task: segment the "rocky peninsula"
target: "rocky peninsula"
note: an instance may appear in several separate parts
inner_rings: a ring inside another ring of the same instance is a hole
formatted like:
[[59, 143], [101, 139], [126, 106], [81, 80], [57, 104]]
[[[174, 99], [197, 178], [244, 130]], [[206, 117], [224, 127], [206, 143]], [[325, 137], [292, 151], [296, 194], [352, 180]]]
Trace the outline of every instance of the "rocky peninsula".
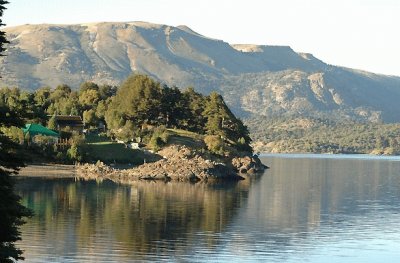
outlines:
[[183, 145], [171, 145], [160, 150], [156, 154], [159, 158], [152, 162], [147, 162], [134, 168], [126, 169], [117, 169], [100, 162], [93, 164], [87, 164], [77, 165], [76, 174], [77, 178], [90, 179], [107, 179], [118, 182], [125, 182], [141, 180], [186, 181], [192, 182], [203, 181], [213, 181], [240, 180], [244, 179], [243, 175], [258, 173], [264, 171], [267, 167], [261, 163], [258, 157], [254, 156], [239, 156], [232, 158], [227, 158], [223, 161], [211, 157], [206, 154], [199, 151]]

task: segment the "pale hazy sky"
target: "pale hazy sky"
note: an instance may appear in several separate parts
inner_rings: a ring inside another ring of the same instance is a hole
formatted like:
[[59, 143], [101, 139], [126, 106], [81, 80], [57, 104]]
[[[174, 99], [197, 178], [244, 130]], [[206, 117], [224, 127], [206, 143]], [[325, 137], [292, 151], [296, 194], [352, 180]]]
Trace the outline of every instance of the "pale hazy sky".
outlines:
[[290, 45], [295, 51], [311, 53], [320, 59], [331, 64], [366, 70], [378, 73], [400, 76], [400, 0], [7, 0], [10, 2], [3, 18], [8, 27], [23, 24], [52, 23], [78, 23], [108, 21], [143, 21], [171, 25], [186, 25], [202, 35], [223, 40], [229, 43], [244, 43], [278, 45]]

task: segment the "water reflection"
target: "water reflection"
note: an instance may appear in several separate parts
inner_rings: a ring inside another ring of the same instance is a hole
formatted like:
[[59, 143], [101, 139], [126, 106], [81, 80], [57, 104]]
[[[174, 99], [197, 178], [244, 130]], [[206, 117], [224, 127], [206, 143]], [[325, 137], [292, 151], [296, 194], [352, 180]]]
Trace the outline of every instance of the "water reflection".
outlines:
[[[400, 222], [400, 166], [398, 162], [371, 160], [303, 159], [281, 158], [267, 158], [272, 167], [259, 183], [252, 185], [245, 211], [240, 212], [238, 218], [229, 231], [233, 233], [248, 233], [241, 241], [234, 243], [247, 251], [257, 251], [258, 258], [262, 258], [297, 262], [304, 260], [309, 261], [314, 252], [315, 261], [326, 262], [326, 257], [330, 255], [330, 262], [349, 262], [348, 257], [354, 257], [350, 262], [356, 262], [361, 255], [380, 254], [375, 250], [383, 247], [369, 242], [373, 240], [388, 241], [397, 248], [393, 250], [381, 250], [382, 254], [394, 253], [396, 258], [400, 260], [400, 233], [397, 226]], [[366, 257], [358, 262], [375, 262]], [[247, 225], [252, 227], [251, 233], [246, 231]], [[235, 223], [248, 222], [246, 227]]]
[[[168, 251], [174, 251], [175, 255], [187, 254], [187, 244], [193, 244], [197, 242], [197, 233], [214, 233], [210, 235], [204, 235], [204, 243], [211, 247], [216, 247], [218, 241], [214, 234], [222, 232], [226, 226], [235, 216], [237, 209], [247, 200], [249, 184], [245, 183], [239, 184], [234, 183], [222, 184], [193, 184], [173, 182], [166, 183], [160, 182], [138, 182], [132, 185], [118, 185], [108, 181], [97, 183], [93, 181], [76, 181], [71, 179], [46, 180], [35, 178], [26, 178], [19, 180], [18, 191], [23, 198], [24, 203], [35, 211], [35, 217], [23, 228], [24, 242], [50, 243], [45, 245], [51, 250], [55, 241], [59, 255], [71, 254], [78, 258], [84, 258], [88, 253], [96, 256], [119, 253], [119, 257], [142, 259], [148, 255], [154, 254], [170, 256]], [[36, 252], [43, 253], [43, 248], [38, 251], [29, 246], [26, 253], [27, 259], [37, 256]], [[111, 242], [108, 244], [99, 244], [99, 242]], [[50, 255], [53, 251], [46, 251]]]
[[272, 167], [262, 176], [231, 184], [222, 185], [150, 182], [141, 182], [131, 185], [118, 185], [107, 181], [102, 183], [79, 181], [68, 179], [49, 180], [26, 178], [19, 180], [18, 191], [23, 197], [24, 203], [35, 210], [36, 215], [23, 229], [23, 240], [20, 245], [26, 250], [27, 262], [130, 262], [136, 260], [205, 262], [204, 261], [240, 261], [299, 262], [326, 262], [327, 257], [332, 262], [375, 262], [379, 259], [390, 261], [400, 260], [400, 178], [400, 163], [394, 161], [284, 158], [269, 157], [264, 161]]
[[391, 162], [334, 160], [290, 159], [277, 158], [269, 161], [274, 165], [269, 175], [263, 178], [263, 182], [252, 186], [249, 203], [252, 208], [260, 214], [253, 218], [269, 218], [268, 222], [264, 221], [269, 228], [276, 226], [277, 229], [291, 229], [306, 232], [318, 226], [322, 222], [332, 222], [341, 215], [358, 216], [372, 212], [378, 208], [398, 210], [400, 193], [400, 164]]

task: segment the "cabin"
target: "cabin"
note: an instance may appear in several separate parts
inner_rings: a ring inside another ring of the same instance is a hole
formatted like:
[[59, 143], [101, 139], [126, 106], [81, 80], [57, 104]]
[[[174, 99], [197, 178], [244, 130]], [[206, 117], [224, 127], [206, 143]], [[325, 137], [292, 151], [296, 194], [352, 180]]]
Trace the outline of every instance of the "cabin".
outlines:
[[48, 143], [53, 144], [57, 143], [60, 136], [58, 133], [43, 126], [39, 124], [26, 124], [24, 128], [22, 129], [24, 136], [25, 139], [29, 138], [28, 143], [32, 142], [35, 143], [43, 143], [43, 138], [38, 137], [40, 136], [44, 136], [48, 139], [44, 140]]
[[82, 134], [84, 129], [84, 124], [81, 117], [80, 116], [66, 115], [55, 115], [55, 120], [58, 132], [59, 131], [65, 131], [76, 132], [80, 134]]

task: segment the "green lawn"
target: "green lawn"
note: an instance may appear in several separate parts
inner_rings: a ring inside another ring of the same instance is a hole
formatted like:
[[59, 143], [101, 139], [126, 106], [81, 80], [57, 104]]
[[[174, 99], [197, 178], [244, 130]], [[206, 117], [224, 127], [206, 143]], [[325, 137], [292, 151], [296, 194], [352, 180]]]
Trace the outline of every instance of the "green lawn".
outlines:
[[95, 135], [86, 135], [86, 142], [85, 151], [86, 153], [85, 158], [89, 161], [95, 161], [99, 160], [106, 163], [121, 163], [125, 164], [129, 163], [134, 164], [139, 164], [143, 163], [144, 156], [143, 152], [139, 150], [135, 150], [125, 147], [125, 145], [111, 141], [108, 137], [102, 137]]
[[[141, 164], [145, 161], [143, 160], [150, 161], [155, 158], [157, 158], [148, 153], [145, 153], [140, 150], [135, 150], [125, 147], [125, 145], [111, 141], [108, 137], [90, 134], [86, 136], [85, 155], [85, 161], [92, 162], [99, 160], [105, 163], [131, 164], [134, 165]], [[205, 147], [203, 139], [204, 136], [188, 131], [176, 129], [167, 129], [170, 134], [168, 140], [168, 144], [175, 144], [188, 146], [197, 149], [201, 149]]]

